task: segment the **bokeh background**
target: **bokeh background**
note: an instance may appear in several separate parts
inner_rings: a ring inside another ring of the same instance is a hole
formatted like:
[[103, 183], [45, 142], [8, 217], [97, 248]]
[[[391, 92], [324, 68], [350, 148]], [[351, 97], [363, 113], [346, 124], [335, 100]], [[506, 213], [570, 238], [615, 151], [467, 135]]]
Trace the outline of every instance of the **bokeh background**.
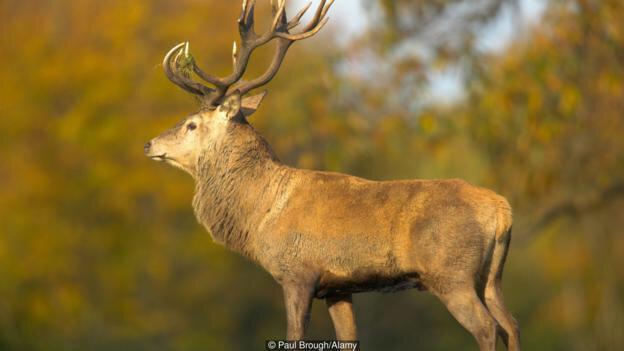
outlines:
[[[282, 160], [293, 166], [345, 172], [374, 179], [461, 177], [507, 196], [515, 210], [514, 238], [503, 281], [506, 300], [522, 327], [522, 342], [525, 350], [620, 350], [624, 342], [624, 26], [624, 3], [620, 0], [338, 0], [324, 33], [294, 46], [277, 78], [269, 85], [270, 95], [251, 123], [269, 140]], [[190, 40], [195, 57], [203, 68], [223, 76], [231, 70], [230, 47], [235, 38], [239, 1], [205, 0], [0, 0], [0, 350], [261, 350], [265, 339], [285, 336], [285, 320], [280, 288], [260, 268], [216, 245], [196, 222], [190, 206], [194, 184], [187, 174], [143, 158], [142, 144], [197, 108], [195, 101], [165, 79], [160, 62], [166, 51], [179, 41]], [[364, 350], [477, 350], [473, 338], [454, 321], [440, 303], [426, 293], [411, 291], [391, 295], [365, 294], [354, 297]], [[333, 338], [333, 330], [322, 302], [315, 302], [309, 338]], [[270, 48], [256, 54], [249, 76], [262, 72], [272, 55]], [[260, 1], [260, 19], [268, 14], [268, 1]], [[289, 1], [290, 14], [302, 2]]]

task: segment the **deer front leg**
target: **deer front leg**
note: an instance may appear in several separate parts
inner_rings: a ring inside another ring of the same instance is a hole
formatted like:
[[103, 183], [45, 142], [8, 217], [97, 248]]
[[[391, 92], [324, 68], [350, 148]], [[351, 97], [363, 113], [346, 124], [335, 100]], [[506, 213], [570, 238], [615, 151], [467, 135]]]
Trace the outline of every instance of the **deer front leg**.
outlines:
[[313, 296], [313, 285], [309, 284], [298, 284], [291, 283], [283, 285], [285, 305], [287, 316], [287, 340], [302, 340], [310, 317], [310, 312]]
[[336, 294], [325, 297], [330, 316], [334, 325], [337, 340], [346, 341], [355, 341], [357, 337], [356, 325], [354, 317], [352, 298], [352, 294]]

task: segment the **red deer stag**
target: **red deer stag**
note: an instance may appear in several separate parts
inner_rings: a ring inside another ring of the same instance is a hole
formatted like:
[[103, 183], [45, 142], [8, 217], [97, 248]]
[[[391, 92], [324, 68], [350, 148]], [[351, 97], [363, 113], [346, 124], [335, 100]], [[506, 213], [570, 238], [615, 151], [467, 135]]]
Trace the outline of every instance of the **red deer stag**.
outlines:
[[[249, 92], [268, 83], [276, 74], [290, 46], [296, 41], [308, 38], [317, 33], [327, 21], [326, 15], [333, 1], [321, 0], [313, 18], [299, 33], [292, 33], [310, 4], [291, 19], [287, 19], [284, 0], [272, 3], [273, 19], [267, 32], [258, 35], [254, 30], [254, 0], [244, 0], [238, 24], [241, 40], [239, 46], [233, 45], [233, 74], [221, 78], [208, 74], [197, 66], [186, 42], [175, 46], [164, 58], [164, 71], [171, 82], [202, 99], [202, 109], [144, 145], [147, 157], [181, 168], [195, 179], [196, 191], [193, 201], [194, 213], [215, 241], [261, 265], [282, 286], [287, 314], [287, 337], [290, 341], [303, 339], [313, 298], [325, 300], [339, 340], [357, 339], [352, 303], [352, 293], [372, 291], [392, 292], [410, 288], [429, 291], [440, 299], [457, 321], [476, 338], [481, 350], [495, 350], [496, 336], [500, 336], [510, 350], [519, 350], [518, 325], [502, 301], [501, 278], [511, 236], [512, 214], [506, 199], [489, 190], [477, 187], [460, 180], [411, 180], [378, 182], [343, 174], [293, 168], [281, 163], [267, 142], [252, 128], [247, 119], [260, 105], [265, 94], [243, 97]], [[276, 50], [268, 71], [249, 82], [241, 80], [252, 53], [256, 48], [272, 41], [276, 41]], [[191, 72], [213, 87], [190, 79]]]

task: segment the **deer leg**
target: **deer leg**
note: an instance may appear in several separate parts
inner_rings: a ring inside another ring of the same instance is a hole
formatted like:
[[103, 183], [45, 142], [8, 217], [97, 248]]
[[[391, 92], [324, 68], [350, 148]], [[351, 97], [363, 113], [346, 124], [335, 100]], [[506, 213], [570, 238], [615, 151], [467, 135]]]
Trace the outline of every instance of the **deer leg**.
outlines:
[[502, 299], [500, 283], [495, 281], [486, 287], [485, 294], [485, 302], [488, 309], [500, 325], [499, 334], [505, 345], [509, 351], [520, 351], [519, 336], [519, 330], [517, 322], [506, 308]]
[[326, 302], [330, 316], [334, 325], [337, 340], [346, 341], [355, 341], [357, 337], [356, 325], [353, 310], [352, 294], [337, 294], [335, 295], [326, 296]]
[[287, 340], [299, 340], [303, 339], [310, 316], [310, 312], [313, 295], [313, 287], [306, 284], [289, 284], [283, 286], [285, 305], [287, 316]]
[[466, 288], [441, 295], [440, 298], [447, 308], [459, 323], [472, 334], [479, 344], [481, 351], [495, 351], [496, 341], [497, 322], [490, 314], [479, 298], [476, 292], [471, 288]]
[[520, 351], [519, 332], [518, 324], [504, 304], [503, 300], [501, 283], [503, 270], [511, 237], [510, 229], [506, 234], [503, 241], [495, 243], [494, 250], [492, 256], [491, 265], [484, 293], [484, 301], [488, 309], [500, 326], [498, 333], [509, 351]]

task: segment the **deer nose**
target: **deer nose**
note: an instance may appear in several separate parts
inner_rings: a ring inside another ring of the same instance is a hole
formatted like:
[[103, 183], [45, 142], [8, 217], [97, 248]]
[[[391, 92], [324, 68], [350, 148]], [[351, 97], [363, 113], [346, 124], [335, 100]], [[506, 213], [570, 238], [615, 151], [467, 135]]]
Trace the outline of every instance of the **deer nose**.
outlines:
[[152, 145], [152, 142], [150, 141], [148, 142], [144, 145], [144, 152], [147, 153], [150, 149]]

